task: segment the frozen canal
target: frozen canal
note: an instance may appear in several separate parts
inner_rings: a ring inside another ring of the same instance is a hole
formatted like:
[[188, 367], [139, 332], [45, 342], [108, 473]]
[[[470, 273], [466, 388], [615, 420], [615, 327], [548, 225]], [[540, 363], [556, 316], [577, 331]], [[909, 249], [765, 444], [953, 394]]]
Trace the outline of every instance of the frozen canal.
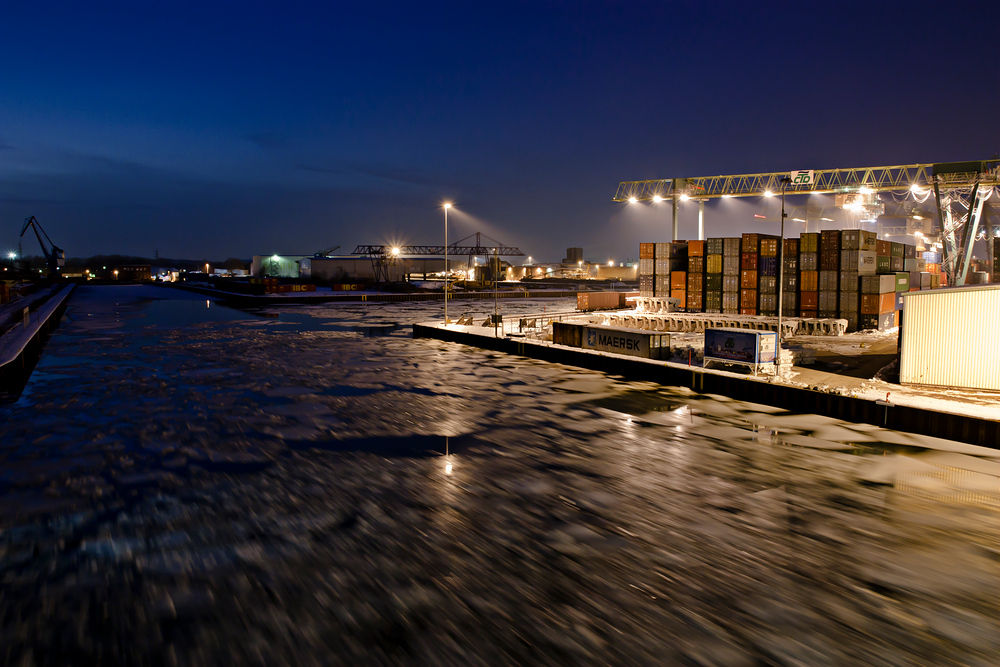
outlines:
[[[408, 324], [441, 316], [441, 303], [285, 307], [278, 317], [236, 311], [166, 288], [116, 286], [79, 288], [20, 400], [0, 406], [0, 663], [19, 665], [119, 664], [710, 665], [997, 665], [1000, 652], [1000, 505], [996, 504], [1000, 453], [772, 409], [431, 340], [412, 340]], [[571, 299], [501, 303], [506, 313], [573, 309]], [[455, 302], [455, 311], [491, 312], [493, 302]]]

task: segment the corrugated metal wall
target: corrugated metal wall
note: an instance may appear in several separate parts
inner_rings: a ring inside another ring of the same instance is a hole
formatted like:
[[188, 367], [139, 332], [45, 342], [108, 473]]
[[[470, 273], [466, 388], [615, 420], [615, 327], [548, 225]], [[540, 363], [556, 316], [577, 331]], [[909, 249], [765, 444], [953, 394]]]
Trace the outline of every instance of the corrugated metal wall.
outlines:
[[912, 292], [905, 295], [901, 341], [900, 382], [905, 383], [996, 390], [1000, 390], [1000, 364], [996, 363], [998, 355], [997, 335], [1000, 330], [1000, 285], [986, 288], [969, 288]]

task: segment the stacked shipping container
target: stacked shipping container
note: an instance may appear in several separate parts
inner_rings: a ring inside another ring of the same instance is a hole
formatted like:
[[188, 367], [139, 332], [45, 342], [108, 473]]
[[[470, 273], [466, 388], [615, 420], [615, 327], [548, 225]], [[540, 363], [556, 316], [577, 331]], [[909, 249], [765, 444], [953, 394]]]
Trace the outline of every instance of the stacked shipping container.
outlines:
[[[780, 254], [778, 237], [753, 233], [731, 238], [712, 238], [705, 241], [640, 244], [640, 293], [645, 296], [670, 296], [677, 299], [682, 309], [694, 312], [775, 316], [780, 298], [785, 316], [838, 318], [848, 320], [848, 331], [897, 326], [901, 299], [895, 295], [906, 290], [928, 289], [939, 284], [927, 254], [919, 258], [914, 246], [877, 240], [875, 233], [864, 230], [828, 230], [821, 233], [807, 233], [783, 241]], [[1000, 243], [996, 243], [996, 251], [1000, 256]]]

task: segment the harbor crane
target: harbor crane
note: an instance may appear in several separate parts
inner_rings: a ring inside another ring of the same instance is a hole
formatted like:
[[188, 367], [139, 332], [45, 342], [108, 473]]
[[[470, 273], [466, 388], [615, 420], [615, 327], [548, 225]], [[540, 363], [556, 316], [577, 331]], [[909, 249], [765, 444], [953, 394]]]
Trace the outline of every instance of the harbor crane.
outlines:
[[812, 170], [620, 182], [613, 201], [635, 203], [642, 201], [671, 202], [673, 210], [671, 241], [678, 238], [678, 202], [693, 200], [699, 203], [699, 238], [704, 238], [704, 205], [706, 200], [717, 198], [770, 196], [778, 194], [834, 194], [840, 208], [864, 212], [872, 221], [884, 212], [884, 205], [878, 193], [888, 193], [893, 197], [909, 197], [919, 204], [934, 196], [940, 224], [943, 253], [942, 267], [952, 285], [964, 285], [971, 263], [972, 251], [983, 217], [984, 204], [1000, 187], [1000, 162], [995, 158], [989, 160], [842, 169]]
[[[33, 229], [38, 240], [45, 258], [50, 277], [55, 277], [60, 269], [65, 266], [65, 252], [54, 244], [35, 217], [26, 218], [20, 234], [22, 238], [30, 226]], [[48, 248], [44, 241], [48, 241]]]

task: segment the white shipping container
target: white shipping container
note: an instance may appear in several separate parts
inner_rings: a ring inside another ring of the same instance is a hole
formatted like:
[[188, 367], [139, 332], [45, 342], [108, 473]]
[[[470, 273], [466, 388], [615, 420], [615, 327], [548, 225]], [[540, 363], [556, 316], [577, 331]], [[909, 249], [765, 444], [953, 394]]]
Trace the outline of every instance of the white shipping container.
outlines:
[[909, 292], [903, 294], [904, 308], [900, 339], [901, 352], [900, 367], [900, 383], [1000, 391], [1000, 364], [996, 363], [996, 337], [1000, 330], [1000, 285], [980, 286]]

